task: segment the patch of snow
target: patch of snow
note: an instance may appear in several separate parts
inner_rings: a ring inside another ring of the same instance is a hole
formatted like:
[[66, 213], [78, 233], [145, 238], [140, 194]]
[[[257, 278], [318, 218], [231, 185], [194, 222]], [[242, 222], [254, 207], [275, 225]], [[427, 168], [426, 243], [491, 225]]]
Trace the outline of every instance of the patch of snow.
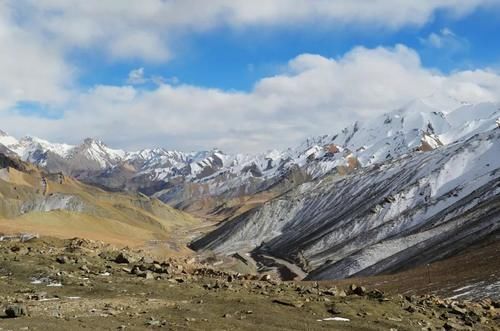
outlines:
[[327, 318], [319, 319], [316, 321], [333, 321], [348, 322], [351, 320], [347, 318], [337, 317], [329, 317]]
[[64, 286], [60, 283], [51, 283], [46, 285], [48, 286], [46, 287], [60, 287]]

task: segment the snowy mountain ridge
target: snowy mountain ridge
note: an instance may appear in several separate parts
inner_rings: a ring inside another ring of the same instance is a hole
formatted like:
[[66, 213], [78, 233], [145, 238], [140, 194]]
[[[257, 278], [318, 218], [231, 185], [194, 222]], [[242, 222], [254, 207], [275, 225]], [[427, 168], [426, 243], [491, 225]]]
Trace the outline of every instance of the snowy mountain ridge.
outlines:
[[429, 263], [455, 254], [465, 248], [500, 233], [500, 128], [496, 127], [426, 153], [415, 153], [367, 167], [344, 177], [328, 175], [320, 179], [300, 185], [252, 210], [221, 224], [217, 229], [193, 242], [191, 248], [198, 250], [211, 250], [218, 254], [231, 255], [235, 253], [250, 256], [264, 264], [273, 259], [284, 260], [301, 268], [307, 275], [307, 279], [339, 279], [354, 276], [362, 276], [393, 272], [418, 265]]
[[[25, 137], [19, 140], [3, 132], [0, 133], [0, 143], [15, 153], [22, 159], [46, 168], [50, 171], [59, 171], [115, 189], [137, 189], [153, 194], [165, 201], [172, 199], [172, 185], [195, 183], [201, 186], [195, 191], [202, 195], [219, 195], [239, 191], [234, 194], [251, 194], [275, 184], [292, 171], [300, 170], [306, 180], [319, 178], [332, 171], [348, 173], [355, 169], [379, 163], [415, 152], [433, 150], [441, 146], [496, 128], [500, 114], [500, 105], [492, 103], [468, 104], [454, 100], [445, 100], [437, 98], [427, 98], [415, 100], [396, 110], [369, 120], [356, 122], [335, 134], [310, 138], [295, 147], [280, 151], [275, 150], [254, 155], [242, 154], [228, 154], [216, 149], [210, 151], [190, 152], [169, 151], [163, 148], [147, 149], [132, 152], [109, 148], [101, 140], [87, 138], [81, 145], [56, 144], [34, 137]], [[182, 188], [177, 188], [174, 195], [178, 196]]]

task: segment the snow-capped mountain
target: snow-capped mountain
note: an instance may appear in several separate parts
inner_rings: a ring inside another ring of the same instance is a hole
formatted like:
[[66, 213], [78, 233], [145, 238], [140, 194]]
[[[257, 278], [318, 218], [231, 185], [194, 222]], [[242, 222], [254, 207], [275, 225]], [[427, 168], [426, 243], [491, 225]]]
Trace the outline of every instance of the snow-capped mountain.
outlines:
[[496, 127], [426, 153], [414, 153], [366, 167], [348, 176], [328, 175], [318, 180], [303, 184], [253, 210], [225, 223], [213, 232], [199, 239], [192, 244], [193, 249], [209, 249], [221, 254], [249, 253], [258, 260], [267, 261], [275, 260], [278, 265], [284, 260], [299, 267], [307, 274], [309, 279], [333, 279], [392, 272], [424, 263], [429, 263], [455, 254], [464, 248], [500, 233], [500, 128]]
[[348, 174], [357, 169], [380, 163], [420, 151], [430, 151], [442, 146], [495, 128], [500, 115], [500, 105], [489, 103], [472, 105], [453, 100], [431, 97], [414, 101], [401, 108], [370, 120], [355, 123], [335, 134], [309, 138], [296, 147], [280, 151], [272, 151], [255, 155], [229, 154], [216, 150], [187, 153], [160, 148], [129, 152], [110, 148], [99, 140], [87, 139], [80, 145], [55, 144], [38, 138], [26, 137], [19, 140], [4, 133], [0, 132], [0, 143], [18, 155], [22, 159], [46, 168], [49, 172], [62, 172], [88, 182], [112, 189], [139, 191], [159, 198], [167, 202], [183, 207], [202, 197], [219, 197], [228, 198], [252, 194], [272, 188], [283, 192], [301, 183], [319, 178], [330, 173]]

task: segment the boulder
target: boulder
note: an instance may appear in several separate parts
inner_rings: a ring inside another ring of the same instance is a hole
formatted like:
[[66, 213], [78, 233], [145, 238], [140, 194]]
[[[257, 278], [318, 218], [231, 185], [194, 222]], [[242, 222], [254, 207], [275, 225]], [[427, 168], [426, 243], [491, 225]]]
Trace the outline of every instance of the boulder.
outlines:
[[349, 291], [348, 289], [349, 294], [354, 294], [359, 296], [363, 296], [366, 295], [367, 292], [365, 287], [361, 286], [358, 286], [354, 284], [351, 284], [349, 287]]
[[56, 261], [61, 264], [66, 264], [70, 262], [70, 259], [66, 256], [60, 256], [56, 258]]
[[128, 264], [137, 262], [137, 259], [136, 259], [132, 256], [129, 254], [125, 252], [121, 252], [115, 257], [114, 261], [117, 263], [122, 264]]
[[27, 310], [25, 306], [23, 305], [18, 304], [14, 305], [10, 305], [5, 309], [5, 313], [8, 318], [15, 318], [27, 315]]

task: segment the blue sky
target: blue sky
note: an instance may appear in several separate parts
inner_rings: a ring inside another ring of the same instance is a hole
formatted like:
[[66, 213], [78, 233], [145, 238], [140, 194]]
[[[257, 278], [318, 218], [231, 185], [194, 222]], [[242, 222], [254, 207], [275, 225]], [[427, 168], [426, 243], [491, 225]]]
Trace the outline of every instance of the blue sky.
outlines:
[[[70, 59], [75, 65], [86, 69], [80, 78], [80, 85], [88, 87], [98, 84], [122, 84], [131, 70], [142, 66], [150, 74], [177, 78], [184, 83], [200, 86], [225, 89], [250, 90], [256, 81], [261, 78], [279, 73], [283, 65], [289, 60], [303, 53], [319, 54], [326, 57], [339, 57], [354, 47], [361, 45], [369, 48], [384, 45], [404, 44], [418, 51], [424, 66], [434, 68], [446, 73], [455, 70], [480, 68], [487, 66], [497, 67], [500, 63], [500, 42], [497, 34], [500, 29], [500, 11], [481, 8], [459, 19], [452, 17], [446, 13], [438, 12], [423, 26], [412, 26], [394, 30], [380, 28], [374, 33], [367, 31], [368, 27], [320, 25], [315, 27], [311, 25], [275, 28], [252, 27], [234, 31], [227, 27], [218, 28], [208, 32], [194, 34], [179, 42], [179, 47], [175, 58], [166, 63], [149, 63], [138, 60], [115, 61], [103, 60], [103, 55], [87, 51], [76, 54]], [[433, 33], [437, 33], [447, 28], [455, 34], [460, 47], [456, 49], [436, 48], [421, 41]]]
[[5, 73], [0, 82], [0, 117], [3, 129], [17, 135], [31, 134], [54, 140], [76, 143], [86, 136], [95, 136], [116, 147], [129, 149], [160, 146], [187, 150], [217, 147], [229, 150], [258, 151], [289, 146], [308, 136], [334, 132], [356, 119], [369, 119], [413, 100], [435, 94], [470, 102], [496, 101], [500, 100], [500, 42], [496, 33], [500, 30], [500, 2], [495, 0], [435, 1], [408, 2], [392, 0], [359, 3], [343, 0], [284, 0], [251, 2], [218, 0], [209, 3], [199, 0], [180, 1], [174, 0], [118, 1], [6, 0], [0, 8], [0, 39], [6, 50], [0, 57], [0, 69]]

